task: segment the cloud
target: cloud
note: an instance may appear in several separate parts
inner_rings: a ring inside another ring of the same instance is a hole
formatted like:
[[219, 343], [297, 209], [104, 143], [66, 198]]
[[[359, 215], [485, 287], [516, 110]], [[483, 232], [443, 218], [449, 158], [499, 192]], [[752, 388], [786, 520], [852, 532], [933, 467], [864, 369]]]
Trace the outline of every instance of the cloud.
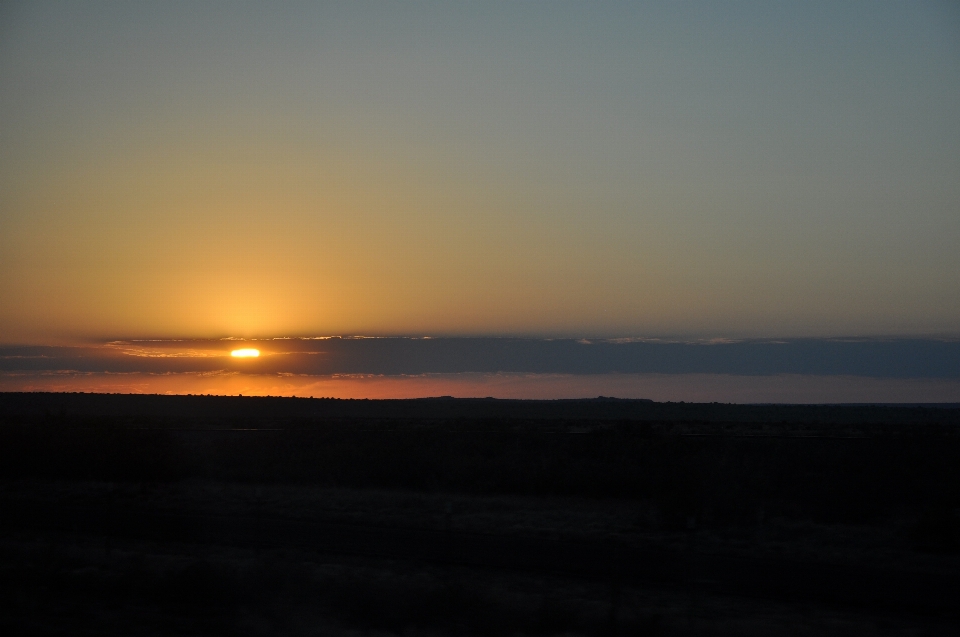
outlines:
[[[250, 340], [226, 339], [119, 341], [81, 347], [0, 347], [0, 372], [34, 372], [64, 370], [104, 373], [229, 373], [326, 375], [343, 374], [404, 375], [472, 373], [547, 374], [722, 374], [746, 376], [786, 375], [851, 376], [882, 378], [960, 378], [960, 341], [929, 339], [834, 339], [666, 341], [635, 339], [414, 338], [347, 338], [333, 337]], [[258, 359], [232, 360], [228, 353], [240, 343], [258, 348], [263, 355]]]

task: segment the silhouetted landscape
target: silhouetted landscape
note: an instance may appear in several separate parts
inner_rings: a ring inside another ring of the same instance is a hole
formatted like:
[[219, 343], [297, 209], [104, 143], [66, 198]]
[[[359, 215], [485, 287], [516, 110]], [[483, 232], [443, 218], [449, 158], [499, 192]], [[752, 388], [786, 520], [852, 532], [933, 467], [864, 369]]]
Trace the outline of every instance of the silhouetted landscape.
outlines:
[[960, 618], [960, 410], [955, 405], [835, 406], [691, 404], [612, 399], [541, 401], [442, 398], [386, 401], [279, 398], [0, 393], [0, 502], [2, 507], [3, 623], [6, 634], [384, 634], [421, 635], [954, 634]]
[[0, 587], [0, 635], [305, 637], [960, 636], [960, 23], [960, 2], [622, 2], [85, 2], [2, 0], [0, 4]]

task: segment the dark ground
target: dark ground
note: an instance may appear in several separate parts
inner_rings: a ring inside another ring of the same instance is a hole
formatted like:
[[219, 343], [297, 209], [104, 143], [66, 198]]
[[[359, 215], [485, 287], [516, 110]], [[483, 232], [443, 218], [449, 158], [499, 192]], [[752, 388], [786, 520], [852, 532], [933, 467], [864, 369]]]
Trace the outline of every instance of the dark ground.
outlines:
[[0, 394], [0, 585], [0, 629], [6, 634], [577, 635], [960, 634], [960, 410], [955, 407], [739, 406], [613, 400], [565, 401], [452, 400], [374, 401], [69, 394]]

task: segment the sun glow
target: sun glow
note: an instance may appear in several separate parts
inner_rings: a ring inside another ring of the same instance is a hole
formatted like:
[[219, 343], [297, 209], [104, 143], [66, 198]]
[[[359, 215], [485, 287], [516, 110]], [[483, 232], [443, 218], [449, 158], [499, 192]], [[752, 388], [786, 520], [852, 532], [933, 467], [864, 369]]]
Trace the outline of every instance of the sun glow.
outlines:
[[230, 352], [232, 357], [242, 358], [255, 357], [259, 357], [260, 353], [258, 349], [238, 349]]

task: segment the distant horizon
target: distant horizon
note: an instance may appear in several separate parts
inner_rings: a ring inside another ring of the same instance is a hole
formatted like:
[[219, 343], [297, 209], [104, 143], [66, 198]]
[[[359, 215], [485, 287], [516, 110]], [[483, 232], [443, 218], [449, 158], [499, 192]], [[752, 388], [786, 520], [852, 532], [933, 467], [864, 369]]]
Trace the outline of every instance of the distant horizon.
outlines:
[[445, 395], [416, 397], [412, 398], [344, 398], [332, 396], [213, 394], [180, 393], [176, 394], [158, 393], [135, 393], [80, 391], [6, 391], [0, 390], [0, 394], [79, 395], [164, 397], [179, 398], [258, 399], [301, 401], [347, 401], [351, 402], [428, 401], [460, 401], [464, 402], [487, 401], [522, 402], [566, 402], [619, 401], [637, 403], [662, 404], [693, 404], [714, 405], [790, 407], [878, 407], [929, 408], [960, 409], [960, 402], [892, 402], [774, 403], [722, 403], [715, 401], [696, 403], [689, 401], [660, 401], [644, 398], [623, 398], [615, 396], [602, 396], [578, 398], [499, 398], [491, 396], [461, 397]]

